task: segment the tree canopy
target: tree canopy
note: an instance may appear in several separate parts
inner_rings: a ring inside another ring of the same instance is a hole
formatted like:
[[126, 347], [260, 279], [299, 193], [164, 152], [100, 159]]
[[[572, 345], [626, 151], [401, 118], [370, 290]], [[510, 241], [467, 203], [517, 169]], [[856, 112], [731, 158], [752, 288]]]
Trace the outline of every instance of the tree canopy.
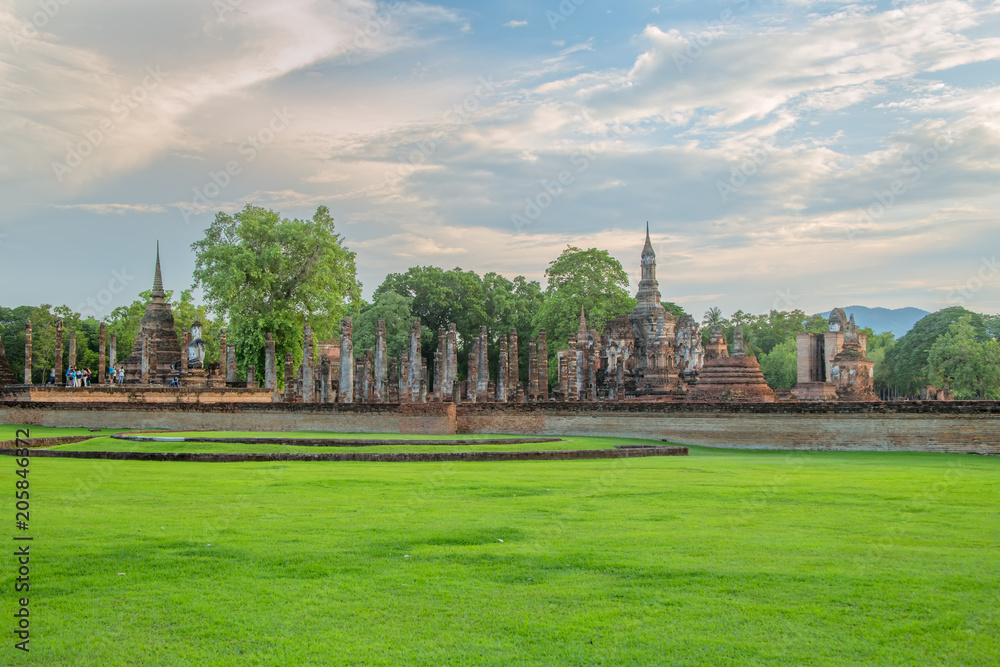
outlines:
[[608, 322], [621, 315], [631, 312], [636, 307], [636, 300], [630, 296], [628, 276], [618, 260], [607, 251], [594, 248], [584, 250], [569, 245], [556, 259], [551, 262], [545, 273], [548, 282], [545, 293], [545, 299], [535, 317], [536, 329], [544, 327], [550, 342], [549, 351], [553, 356], [558, 346], [565, 346], [570, 335], [576, 333], [581, 309], [586, 312], [588, 327], [599, 330]]
[[248, 363], [263, 368], [265, 333], [274, 333], [278, 360], [290, 352], [297, 361], [302, 358], [302, 328], [308, 322], [319, 340], [334, 336], [343, 317], [357, 312], [361, 299], [361, 285], [356, 277], [355, 254], [345, 246], [326, 207], [320, 206], [311, 220], [283, 219], [273, 211], [248, 204], [244, 209], [233, 215], [219, 212], [201, 240], [191, 244], [195, 254], [194, 287], [202, 286], [209, 309], [221, 319], [229, 321], [229, 340], [235, 343], [240, 374]]
[[982, 342], [990, 338], [984, 324], [982, 315], [970, 311], [960, 306], [954, 306], [936, 312], [926, 316], [917, 322], [909, 332], [898, 340], [885, 354], [885, 372], [882, 378], [886, 385], [911, 395], [918, 395], [925, 385], [932, 383], [927, 371], [928, 357], [932, 346], [939, 337], [948, 332], [950, 327], [964, 316], [969, 316], [969, 324], [974, 332], [976, 340]]
[[950, 388], [957, 399], [1000, 399], [1000, 342], [988, 335], [984, 337], [981, 330], [973, 324], [974, 314], [963, 315], [949, 326], [947, 331], [935, 339], [927, 353], [927, 367], [926, 372], [929, 383], [936, 386]]

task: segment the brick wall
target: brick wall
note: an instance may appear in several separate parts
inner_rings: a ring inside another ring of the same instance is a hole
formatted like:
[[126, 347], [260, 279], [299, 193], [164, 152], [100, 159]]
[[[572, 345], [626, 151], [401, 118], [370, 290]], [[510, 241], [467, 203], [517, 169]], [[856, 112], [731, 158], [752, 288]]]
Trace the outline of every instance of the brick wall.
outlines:
[[[939, 402], [894, 403], [790, 403], [754, 404], [638, 403], [464, 404], [456, 407], [457, 432], [538, 435], [597, 435], [662, 439], [680, 444], [743, 448], [812, 449], [1000, 453], [1000, 402]], [[402, 433], [429, 427], [412, 419], [441, 420], [441, 416], [404, 414], [398, 405], [244, 404], [123, 404], [15, 403], [0, 403], [0, 419], [3, 423], [69, 427], [129, 428], [139, 429], [272, 431], [305, 430], [369, 433]]]

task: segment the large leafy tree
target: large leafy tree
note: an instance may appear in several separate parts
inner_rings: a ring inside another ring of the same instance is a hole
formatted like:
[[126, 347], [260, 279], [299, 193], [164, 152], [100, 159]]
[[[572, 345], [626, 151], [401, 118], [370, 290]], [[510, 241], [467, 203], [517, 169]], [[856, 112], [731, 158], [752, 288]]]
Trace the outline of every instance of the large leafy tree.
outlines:
[[298, 361], [302, 359], [302, 328], [308, 322], [319, 339], [332, 337], [339, 329], [339, 322], [345, 316], [356, 312], [360, 303], [361, 285], [356, 277], [355, 254], [345, 246], [326, 207], [319, 207], [311, 220], [283, 219], [274, 211], [248, 204], [244, 209], [234, 215], [219, 212], [202, 239], [191, 245], [196, 254], [194, 286], [201, 286], [210, 310], [229, 323], [229, 340], [236, 345], [238, 366], [241, 376], [246, 365], [252, 363], [263, 369], [265, 335], [270, 332], [274, 334], [279, 363], [288, 352]]
[[963, 315], [932, 343], [928, 351], [926, 374], [931, 385], [949, 387], [958, 399], [1000, 399], [1000, 342], [991, 336], [982, 337], [982, 331], [973, 325], [973, 313]]
[[936, 312], [926, 316], [916, 323], [911, 330], [886, 351], [884, 381], [886, 386], [911, 395], [917, 395], [925, 385], [932, 384], [927, 372], [928, 358], [931, 347], [940, 336], [948, 332], [951, 325], [966, 315], [970, 316], [969, 324], [974, 331], [977, 340], [984, 341], [990, 337], [984, 325], [982, 316], [959, 306], [954, 306]]
[[636, 307], [636, 300], [630, 296], [628, 276], [622, 266], [608, 251], [592, 248], [585, 250], [569, 246], [550, 264], [545, 273], [547, 284], [544, 301], [535, 318], [536, 327], [546, 329], [548, 339], [550, 356], [554, 357], [558, 349], [566, 346], [569, 336], [577, 331], [581, 309], [586, 312], [588, 328], [601, 330], [606, 323], [621, 315], [631, 312]]

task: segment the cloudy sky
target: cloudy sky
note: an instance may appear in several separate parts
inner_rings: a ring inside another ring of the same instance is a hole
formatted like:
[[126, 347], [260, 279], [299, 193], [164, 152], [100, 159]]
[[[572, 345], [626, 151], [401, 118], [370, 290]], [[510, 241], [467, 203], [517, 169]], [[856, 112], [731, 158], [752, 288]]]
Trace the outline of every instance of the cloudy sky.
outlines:
[[387, 274], [420, 264], [543, 278], [544, 268], [568, 244], [609, 249], [625, 266], [635, 283], [646, 220], [652, 229], [662, 294], [699, 316], [710, 306], [755, 312], [796, 307], [812, 312], [848, 305], [938, 308], [959, 303], [986, 313], [1000, 310], [1000, 1], [836, 2], [785, 0], [602, 2], [598, 0], [376, 3], [369, 0], [175, 0], [159, 3], [89, 0], [0, 1], [0, 304], [61, 303], [102, 316], [150, 285], [155, 241], [160, 241], [167, 288], [188, 288], [194, 259], [190, 249], [218, 210], [235, 211], [249, 201], [294, 217], [310, 217], [318, 205], [328, 205], [357, 263], [368, 296]]

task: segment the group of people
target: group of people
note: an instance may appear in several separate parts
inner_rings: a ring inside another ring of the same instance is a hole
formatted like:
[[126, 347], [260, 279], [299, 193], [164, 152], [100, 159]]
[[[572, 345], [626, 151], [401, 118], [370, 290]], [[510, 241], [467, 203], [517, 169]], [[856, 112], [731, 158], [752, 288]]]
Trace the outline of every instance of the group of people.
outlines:
[[[65, 374], [65, 387], [91, 387], [92, 372], [89, 368], [83, 369], [75, 367], [69, 367]], [[123, 385], [125, 382], [125, 371], [123, 366], [117, 367], [111, 366], [108, 371], [109, 384]], [[53, 367], [50, 371], [49, 379], [47, 384], [56, 385], [56, 371]]]
[[91, 386], [91, 372], [89, 368], [85, 369], [81, 369], [76, 367], [69, 367], [65, 374], [67, 387], [87, 387]]

